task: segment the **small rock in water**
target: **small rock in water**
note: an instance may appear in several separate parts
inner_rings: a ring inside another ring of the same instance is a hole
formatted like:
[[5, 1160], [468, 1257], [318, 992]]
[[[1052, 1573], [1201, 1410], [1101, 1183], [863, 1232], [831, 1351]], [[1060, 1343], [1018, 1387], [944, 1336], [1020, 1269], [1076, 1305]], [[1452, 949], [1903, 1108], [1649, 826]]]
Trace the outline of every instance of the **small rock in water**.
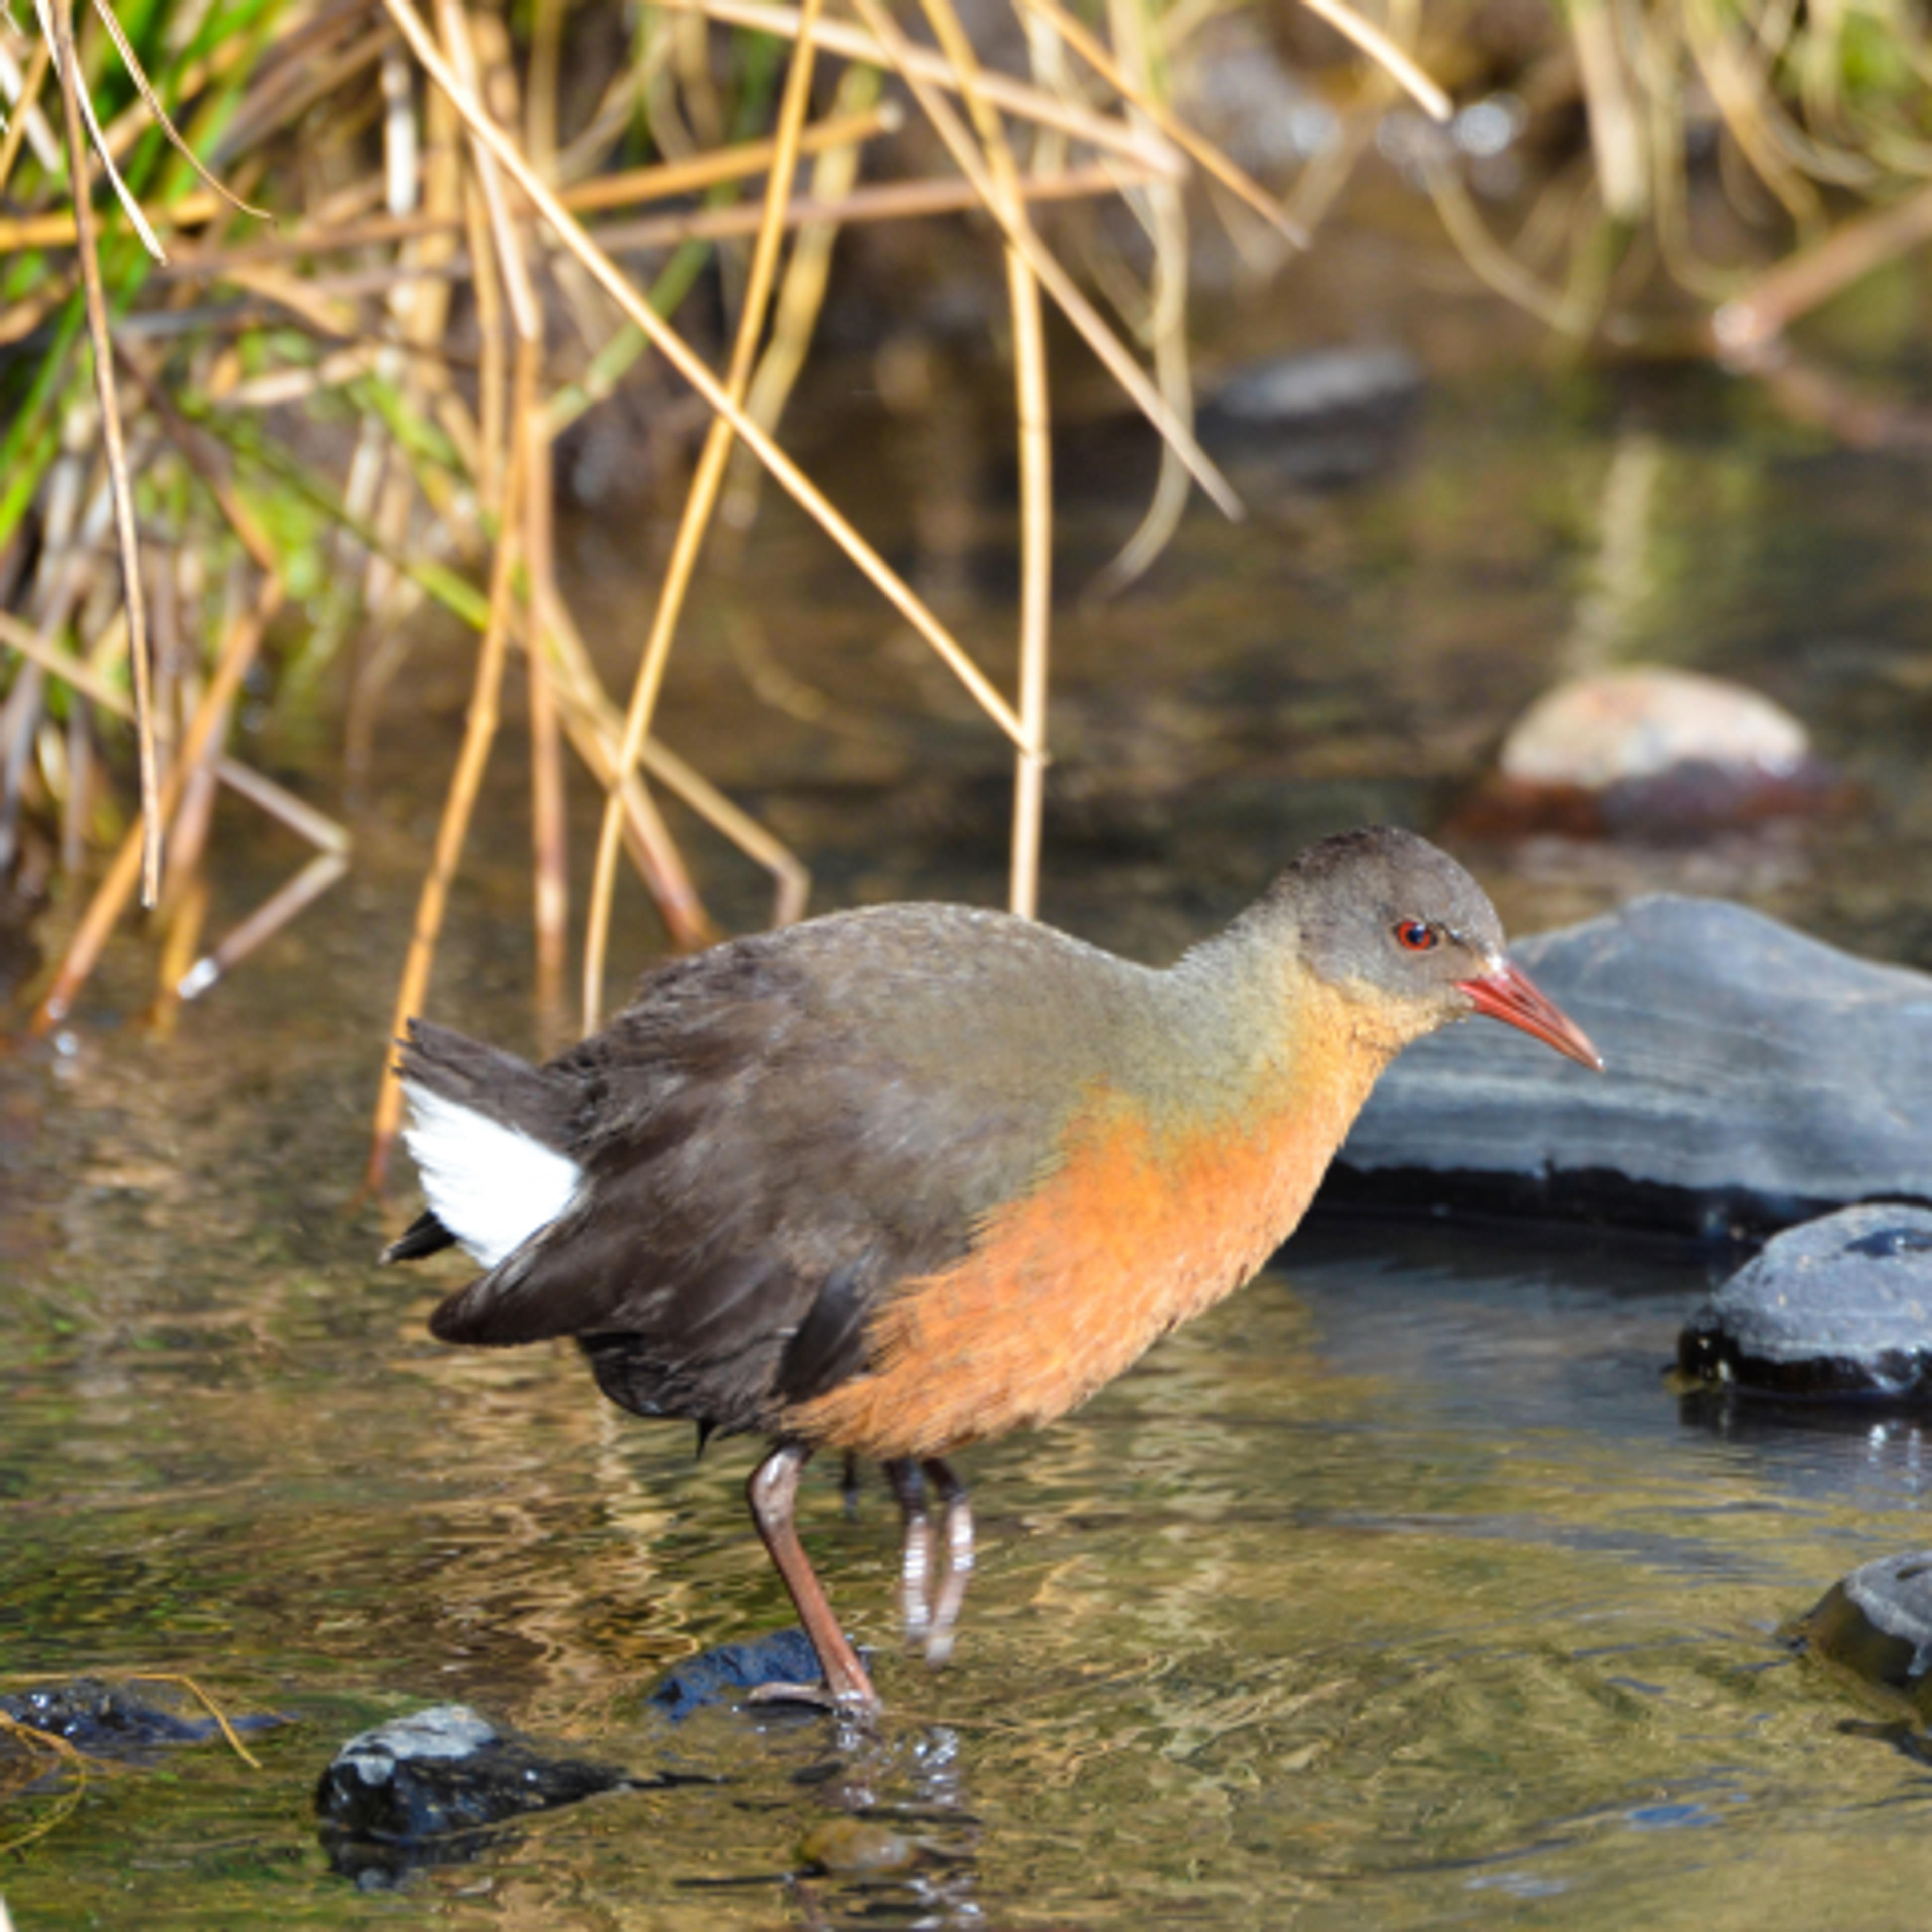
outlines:
[[1397, 346], [1355, 344], [1266, 357], [1233, 370], [1208, 395], [1199, 411], [1198, 430], [1206, 446], [1234, 467], [1249, 488], [1264, 488], [1269, 479], [1309, 487], [1348, 483], [1386, 467], [1397, 452], [1424, 389], [1424, 373], [1413, 357]]
[[1855, 1208], [1807, 1222], [1778, 1235], [1696, 1313], [1679, 1336], [1679, 1366], [1686, 1375], [1772, 1396], [1852, 1397], [1898, 1402], [1932, 1400], [1932, 1211], [1880, 1204]]
[[832, 1874], [872, 1874], [904, 1870], [920, 1861], [922, 1852], [918, 1843], [879, 1822], [852, 1817], [836, 1817], [816, 1826], [801, 1840], [800, 1852], [805, 1862]]
[[1460, 816], [1466, 830], [1499, 835], [1550, 829], [1588, 837], [1627, 836], [1670, 839], [1702, 835], [1717, 826], [1829, 808], [1842, 794], [1836, 773], [1812, 755], [1804, 726], [1762, 694], [1730, 682], [1668, 668], [1641, 667], [1580, 677], [1559, 686], [1534, 702], [1509, 733], [1500, 753], [1498, 773]]
[[1635, 900], [1604, 919], [1521, 941], [1511, 953], [1604, 1052], [1608, 1070], [1596, 1076], [1523, 1037], [1479, 1019], [1446, 1030], [1408, 1049], [1382, 1078], [1338, 1157], [1324, 1201], [1575, 1217], [1721, 1236], [1767, 1232], [1847, 1204], [1881, 1198], [1932, 1202], [1932, 976], [1858, 959], [1729, 902], [1660, 896]]
[[707, 1706], [742, 1702], [746, 1692], [773, 1685], [818, 1684], [822, 1672], [815, 1653], [802, 1629], [792, 1626], [754, 1641], [722, 1645], [685, 1660], [670, 1670], [649, 1694], [647, 1701], [677, 1722]]
[[412, 1866], [461, 1861], [475, 1856], [490, 1826], [639, 1781], [620, 1768], [551, 1756], [528, 1740], [501, 1731], [467, 1706], [440, 1706], [424, 1709], [362, 1732], [346, 1742], [322, 1774], [315, 1799], [332, 1864], [364, 1887], [389, 1884]]
[[1928, 1667], [1932, 1667], [1932, 1550], [1885, 1557], [1862, 1565], [1836, 1584], [1798, 1624], [1798, 1633], [1814, 1649], [1871, 1682], [1922, 1699], [1926, 1693]]
[[[146, 1691], [131, 1686], [82, 1678], [0, 1696], [0, 1712], [24, 1727], [59, 1737], [90, 1757], [120, 1760], [142, 1756], [158, 1746], [203, 1742], [220, 1736], [220, 1725], [206, 1713], [188, 1718], [154, 1701]], [[257, 1715], [230, 1717], [230, 1726], [237, 1732], [260, 1730], [287, 1721], [278, 1716]]]

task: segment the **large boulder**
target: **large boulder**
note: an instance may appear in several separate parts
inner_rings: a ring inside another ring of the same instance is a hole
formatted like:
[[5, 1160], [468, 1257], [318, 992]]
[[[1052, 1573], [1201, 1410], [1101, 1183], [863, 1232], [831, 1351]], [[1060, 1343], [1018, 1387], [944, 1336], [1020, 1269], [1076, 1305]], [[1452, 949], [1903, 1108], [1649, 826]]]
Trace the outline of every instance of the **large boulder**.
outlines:
[[1704, 1235], [1762, 1234], [1839, 1207], [1873, 1199], [1932, 1203], [1932, 976], [1859, 959], [1727, 902], [1660, 896], [1636, 900], [1606, 918], [1522, 941], [1514, 956], [1596, 1042], [1608, 1066], [1598, 1076], [1508, 1028], [1480, 1019], [1450, 1028], [1407, 1052], [1384, 1078], [1340, 1154], [1323, 1197], [1330, 1205], [1375, 1202], [1572, 1217], [1669, 1228]]

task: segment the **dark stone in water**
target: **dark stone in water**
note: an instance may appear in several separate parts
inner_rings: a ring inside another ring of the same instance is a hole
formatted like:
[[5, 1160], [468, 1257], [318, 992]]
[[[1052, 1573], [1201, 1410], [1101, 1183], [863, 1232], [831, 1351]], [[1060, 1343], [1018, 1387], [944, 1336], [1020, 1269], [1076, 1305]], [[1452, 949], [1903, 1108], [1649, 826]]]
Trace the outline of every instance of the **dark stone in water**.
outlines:
[[[202, 1743], [220, 1735], [220, 1726], [212, 1717], [186, 1718], [154, 1702], [139, 1688], [83, 1678], [0, 1696], [0, 1712], [22, 1726], [59, 1737], [91, 1757], [119, 1760], [142, 1758], [159, 1746]], [[230, 1717], [231, 1727], [238, 1732], [261, 1730], [287, 1720], [271, 1714]]]
[[[413, 1869], [467, 1862], [502, 1838], [511, 1822], [614, 1789], [660, 1789], [716, 1781], [700, 1770], [668, 1770], [648, 1774], [560, 1756], [536, 1742], [499, 1728], [469, 1706], [452, 1705], [428, 1708], [358, 1735], [344, 1744], [322, 1774], [316, 1798], [324, 1845], [334, 1869], [367, 1890], [394, 1885]], [[677, 1722], [704, 1706], [740, 1702], [748, 1690], [770, 1684], [816, 1683], [820, 1676], [816, 1657], [802, 1632], [794, 1627], [756, 1642], [727, 1645], [686, 1660], [668, 1673], [650, 1694], [649, 1702]]]
[[1923, 1700], [1932, 1658], [1932, 1550], [1889, 1556], [1866, 1563], [1838, 1582], [1798, 1624], [1798, 1633], [1810, 1647], [1870, 1682]]
[[1512, 1030], [1481, 1019], [1447, 1030], [1406, 1052], [1378, 1084], [1323, 1190], [1327, 1205], [1394, 1204], [1592, 1220], [1675, 1229], [1703, 1236], [1759, 1234], [1861, 1200], [1932, 1201], [1932, 976], [1854, 958], [1734, 903], [1663, 896], [1638, 899], [1604, 919], [1526, 940], [1512, 950], [1540, 985], [1586, 1030], [1605, 1056], [1608, 1071], [1598, 1076]]
[[1932, 1211], [1876, 1204], [1846, 1210], [1780, 1233], [1694, 1315], [1679, 1337], [1679, 1367], [1687, 1374], [1775, 1396], [1850, 1396], [1923, 1402], [1932, 1395]]
[[704, 1706], [742, 1702], [746, 1692], [772, 1684], [818, 1684], [822, 1676], [817, 1656], [802, 1630], [792, 1626], [754, 1641], [720, 1646], [686, 1660], [671, 1669], [651, 1690], [646, 1701], [677, 1722]]
[[1423, 393], [1425, 382], [1420, 367], [1407, 352], [1394, 346], [1352, 345], [1267, 357], [1234, 370], [1211, 392], [1198, 412], [1198, 429], [1204, 446], [1236, 471], [1240, 482], [1252, 489], [1271, 479], [1306, 486], [1348, 483], [1388, 467]]
[[426, 1708], [359, 1734], [344, 1744], [321, 1775], [316, 1798], [326, 1849], [335, 1869], [366, 1888], [392, 1884], [410, 1868], [471, 1859], [488, 1843], [491, 1827], [618, 1787], [658, 1780], [636, 1780], [620, 1768], [554, 1756], [531, 1741], [500, 1730], [468, 1706], [441, 1706]]

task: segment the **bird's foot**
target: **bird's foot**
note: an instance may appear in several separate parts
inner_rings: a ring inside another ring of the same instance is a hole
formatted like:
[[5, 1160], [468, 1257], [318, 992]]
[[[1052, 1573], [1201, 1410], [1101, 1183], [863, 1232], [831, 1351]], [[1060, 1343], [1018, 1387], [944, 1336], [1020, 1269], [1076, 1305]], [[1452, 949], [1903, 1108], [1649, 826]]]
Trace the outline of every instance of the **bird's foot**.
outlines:
[[[908, 1458], [887, 1463], [885, 1468], [902, 1508], [904, 1534], [900, 1586], [902, 1624], [908, 1649], [923, 1654], [928, 1665], [937, 1669], [949, 1660], [974, 1560], [974, 1532], [965, 1486], [944, 1462], [935, 1458], [919, 1465]], [[938, 1534], [926, 1502], [928, 1482], [942, 1505], [941, 1520]]]

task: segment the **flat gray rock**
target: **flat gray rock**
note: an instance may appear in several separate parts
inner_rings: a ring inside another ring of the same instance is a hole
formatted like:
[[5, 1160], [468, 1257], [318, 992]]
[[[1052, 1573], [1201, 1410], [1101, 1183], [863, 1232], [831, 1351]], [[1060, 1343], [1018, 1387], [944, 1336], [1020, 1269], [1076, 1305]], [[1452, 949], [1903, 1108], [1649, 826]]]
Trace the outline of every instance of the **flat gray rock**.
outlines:
[[1324, 1198], [1331, 1204], [1369, 1202], [1576, 1217], [1714, 1234], [1762, 1233], [1851, 1203], [1887, 1198], [1932, 1203], [1932, 976], [1857, 958], [1731, 902], [1660, 896], [1638, 899], [1604, 919], [1522, 941], [1513, 955], [1594, 1040], [1609, 1066], [1598, 1076], [1507, 1028], [1481, 1018], [1452, 1028], [1408, 1051], [1384, 1078], [1340, 1155]]
[[1918, 1401], [1926, 1398], [1932, 1361], [1932, 1211], [1888, 1204], [1849, 1208], [1783, 1232], [1737, 1273], [1694, 1314], [1679, 1337], [1679, 1369], [1708, 1381], [1773, 1396], [1851, 1396]]

